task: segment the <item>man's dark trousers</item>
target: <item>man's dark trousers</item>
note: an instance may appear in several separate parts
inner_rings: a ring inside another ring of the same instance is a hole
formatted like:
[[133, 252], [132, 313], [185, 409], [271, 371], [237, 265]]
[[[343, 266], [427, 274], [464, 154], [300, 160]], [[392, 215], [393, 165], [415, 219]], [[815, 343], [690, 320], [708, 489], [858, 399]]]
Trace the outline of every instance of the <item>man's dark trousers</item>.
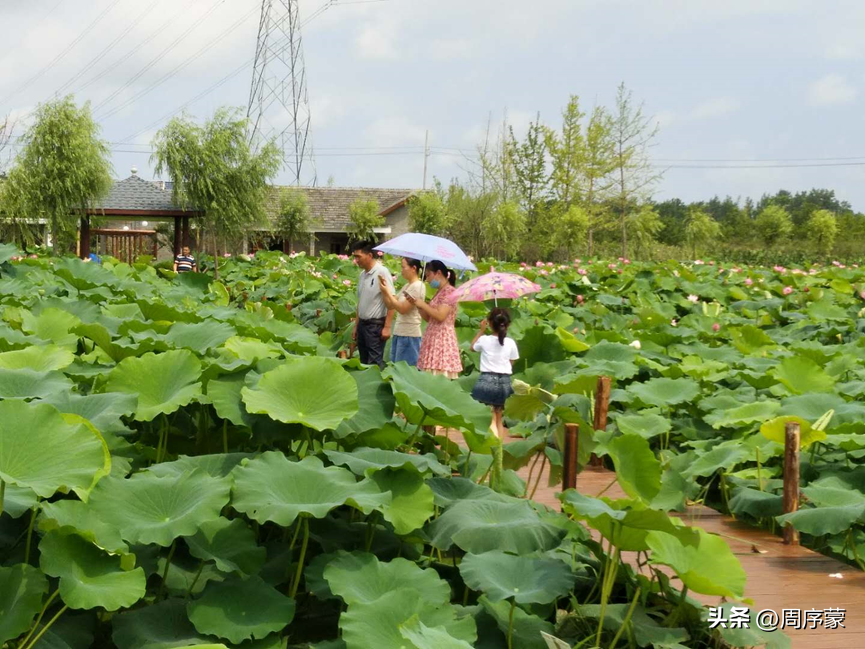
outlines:
[[385, 322], [385, 318], [376, 318], [378, 319], [359, 320], [357, 330], [357, 343], [359, 355], [361, 362], [365, 364], [376, 364], [383, 369], [385, 365], [384, 356], [385, 340], [382, 339], [382, 333]]

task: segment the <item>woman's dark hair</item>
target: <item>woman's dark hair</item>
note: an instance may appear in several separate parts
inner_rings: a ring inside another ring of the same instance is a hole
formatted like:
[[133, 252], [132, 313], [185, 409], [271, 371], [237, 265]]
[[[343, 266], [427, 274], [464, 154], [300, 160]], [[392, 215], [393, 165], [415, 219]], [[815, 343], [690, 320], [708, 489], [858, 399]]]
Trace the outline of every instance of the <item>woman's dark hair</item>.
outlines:
[[403, 258], [406, 264], [411, 267], [415, 269], [419, 276], [422, 268], [422, 262], [419, 260], [411, 258]]
[[454, 271], [448, 269], [444, 263], [439, 260], [433, 260], [427, 263], [426, 268], [434, 272], [439, 272], [446, 276], [449, 283], [454, 287], [456, 283], [456, 279]]
[[497, 334], [500, 345], [504, 346], [504, 342], [511, 319], [507, 309], [497, 307], [492, 309], [488, 317], [488, 321], [493, 332]]

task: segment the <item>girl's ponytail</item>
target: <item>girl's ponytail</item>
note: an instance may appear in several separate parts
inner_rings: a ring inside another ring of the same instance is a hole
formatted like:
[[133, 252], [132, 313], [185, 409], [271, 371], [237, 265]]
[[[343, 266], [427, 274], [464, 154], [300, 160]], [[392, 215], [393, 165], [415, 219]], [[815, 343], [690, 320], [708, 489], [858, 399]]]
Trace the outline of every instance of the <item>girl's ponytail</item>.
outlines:
[[496, 334], [501, 345], [504, 346], [504, 343], [511, 320], [508, 311], [505, 309], [496, 307], [489, 314], [488, 320], [492, 329]]

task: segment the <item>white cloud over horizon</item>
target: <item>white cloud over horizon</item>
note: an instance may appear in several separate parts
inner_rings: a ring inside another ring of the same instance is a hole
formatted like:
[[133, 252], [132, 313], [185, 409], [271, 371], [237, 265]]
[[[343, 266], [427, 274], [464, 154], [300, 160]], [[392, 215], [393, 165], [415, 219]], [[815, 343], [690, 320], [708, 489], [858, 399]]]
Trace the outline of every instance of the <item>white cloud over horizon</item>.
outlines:
[[[818, 0], [551, 0], [390, 0], [376, 3], [331, 5], [302, 28], [312, 117], [312, 141], [322, 154], [316, 162], [321, 183], [332, 174], [338, 184], [416, 187], [422, 181], [423, 155], [415, 152], [429, 129], [431, 146], [472, 152], [490, 127], [495, 134], [505, 113], [519, 137], [539, 112], [543, 123], [556, 126], [570, 94], [578, 94], [585, 111], [597, 104], [611, 106], [618, 83], [624, 81], [661, 129], [653, 155], [665, 159], [778, 159], [865, 156], [859, 105], [865, 47], [860, 44], [865, 21], [865, 2], [836, 0], [830, 13]], [[227, 80], [226, 76], [254, 55], [260, 0], [120, 0], [92, 31], [49, 68], [45, 68], [116, 0], [65, 0], [52, 14], [50, 0], [0, 0], [8, 44], [0, 49], [0, 114], [26, 114], [83, 71], [69, 87], [79, 101], [106, 102], [96, 113], [106, 139], [116, 143], [148, 127], [135, 141], [146, 142], [165, 116], [189, 101], [188, 113], [205, 119], [220, 105], [247, 106], [251, 80], [249, 68]], [[658, 186], [658, 196], [680, 196], [687, 201], [721, 195], [758, 197], [766, 192], [827, 187], [865, 212], [865, 191], [858, 166], [809, 168], [670, 170]], [[429, 178], [465, 177], [466, 161], [455, 151], [429, 157]], [[150, 169], [146, 147], [114, 146], [114, 165], [120, 177], [135, 163], [145, 175]], [[299, 0], [303, 21], [325, 6], [325, 0]], [[141, 15], [141, 20], [91, 68], [84, 68]], [[404, 155], [385, 155], [386, 147], [411, 147]], [[349, 155], [324, 155], [340, 146]], [[218, 82], [220, 87], [192, 101]]]

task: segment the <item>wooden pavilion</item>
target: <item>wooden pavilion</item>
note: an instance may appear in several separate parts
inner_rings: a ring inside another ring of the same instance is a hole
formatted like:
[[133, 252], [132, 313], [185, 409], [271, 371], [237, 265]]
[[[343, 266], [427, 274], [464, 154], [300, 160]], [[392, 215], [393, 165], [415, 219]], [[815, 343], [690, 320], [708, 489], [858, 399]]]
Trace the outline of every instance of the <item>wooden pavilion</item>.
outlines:
[[177, 207], [164, 183], [144, 180], [137, 175], [137, 169], [133, 167], [131, 176], [121, 181], [115, 181], [107, 197], [87, 211], [86, 215], [81, 218], [79, 256], [86, 259], [92, 252], [92, 242], [95, 236], [98, 248], [129, 263], [142, 253], [157, 256], [158, 244], [156, 230], [127, 225], [115, 227], [91, 228], [91, 216], [105, 217], [116, 223], [130, 222], [135, 223], [171, 219], [173, 223], [173, 254], [178, 255], [183, 245], [191, 245], [190, 218], [201, 216], [198, 211]]

